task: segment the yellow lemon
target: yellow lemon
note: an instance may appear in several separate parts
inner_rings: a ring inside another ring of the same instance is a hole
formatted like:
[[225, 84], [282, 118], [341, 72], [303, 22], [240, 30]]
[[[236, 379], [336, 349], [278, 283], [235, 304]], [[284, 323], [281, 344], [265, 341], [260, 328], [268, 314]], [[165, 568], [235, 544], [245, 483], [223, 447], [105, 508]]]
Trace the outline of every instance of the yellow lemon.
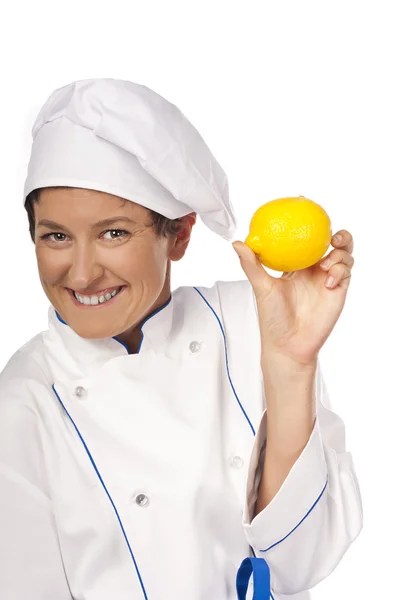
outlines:
[[325, 210], [318, 204], [302, 196], [281, 198], [268, 202], [260, 207], [254, 214], [251, 220], [249, 233], [245, 241], [265, 266], [274, 270], [288, 272], [307, 268], [318, 262], [324, 255], [330, 244], [332, 236], [331, 221]]

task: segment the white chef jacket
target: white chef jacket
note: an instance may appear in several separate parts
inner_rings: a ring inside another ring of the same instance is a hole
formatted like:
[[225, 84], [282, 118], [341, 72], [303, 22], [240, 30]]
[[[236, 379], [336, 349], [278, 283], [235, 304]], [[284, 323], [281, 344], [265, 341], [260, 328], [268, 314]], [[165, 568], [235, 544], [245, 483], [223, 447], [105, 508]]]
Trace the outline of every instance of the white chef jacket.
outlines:
[[251, 286], [247, 281], [218, 282], [210, 288], [182, 287], [174, 291], [168, 303], [144, 322], [139, 354], [129, 354], [125, 346], [116, 339], [89, 340], [79, 337], [50, 306], [49, 328], [32, 339], [12, 356], [0, 377], [0, 600], [235, 600], [235, 577], [242, 559], [253, 554], [266, 560], [270, 566], [272, 593], [275, 600], [294, 594], [297, 600], [308, 598], [307, 590], [331, 573], [363, 526], [360, 496], [350, 454], [345, 450], [344, 427], [340, 418], [326, 407], [327, 400], [319, 370], [317, 377], [318, 418], [308, 443], [273, 501], [253, 519], [265, 448], [266, 413], [260, 357], [260, 340], [257, 310]]

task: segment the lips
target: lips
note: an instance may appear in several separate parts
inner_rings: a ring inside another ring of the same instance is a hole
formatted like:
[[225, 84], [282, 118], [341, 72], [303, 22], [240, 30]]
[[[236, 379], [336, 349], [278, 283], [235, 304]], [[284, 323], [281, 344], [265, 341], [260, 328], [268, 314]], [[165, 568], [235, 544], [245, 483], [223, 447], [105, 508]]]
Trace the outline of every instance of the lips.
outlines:
[[68, 290], [73, 301], [75, 305], [81, 308], [98, 308], [110, 303], [114, 301], [115, 298], [124, 290], [126, 286], [118, 286], [120, 287], [109, 288], [107, 289], [112, 290], [111, 293], [107, 291], [98, 295], [83, 295], [77, 294], [73, 290], [69, 289]]
[[99, 296], [107, 294], [105, 293], [110, 293], [125, 286], [115, 286], [92, 292], [88, 292], [87, 290], [81, 290], [69, 288], [71, 291], [79, 295], [88, 297], [95, 296], [99, 297]]

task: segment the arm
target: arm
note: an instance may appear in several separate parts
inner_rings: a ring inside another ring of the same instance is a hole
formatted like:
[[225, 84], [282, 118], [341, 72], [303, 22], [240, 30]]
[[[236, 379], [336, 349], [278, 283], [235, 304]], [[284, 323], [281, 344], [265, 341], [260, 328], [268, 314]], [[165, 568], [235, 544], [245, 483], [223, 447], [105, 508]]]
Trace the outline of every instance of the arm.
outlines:
[[31, 387], [40, 395], [48, 394], [47, 388], [42, 382], [42, 375], [33, 361], [19, 350], [10, 360], [0, 377], [0, 598], [6, 600], [72, 600], [64, 570], [53, 513], [53, 508], [46, 485], [47, 477], [35, 400]]
[[[272, 587], [277, 593], [292, 594], [311, 588], [332, 572], [362, 528], [362, 509], [357, 480], [350, 455], [345, 448], [344, 425], [340, 418], [329, 409], [329, 401], [319, 368], [315, 380], [314, 390], [316, 401], [316, 418], [314, 426], [304, 449], [292, 466], [279, 489], [267, 506], [256, 512], [261, 477], [265, 476], [267, 423], [269, 416], [269, 402], [259, 427], [250, 464], [247, 488], [247, 503], [244, 516], [244, 527], [247, 538], [256, 555], [265, 559], [270, 566]], [[276, 469], [278, 479], [284, 476], [282, 469]]]
[[265, 395], [268, 400], [268, 418], [266, 422], [266, 449], [261, 482], [259, 488], [255, 516], [265, 508], [275, 496], [292, 467], [306, 446], [315, 425], [316, 411], [316, 403], [314, 385], [316, 370], [316, 365], [300, 367], [280, 358], [273, 360], [268, 357], [262, 360], [262, 366]]
[[280, 278], [273, 278], [265, 271], [256, 256], [245, 244], [235, 242], [234, 247], [253, 289], [260, 330], [261, 360], [267, 409], [258, 432], [250, 468], [247, 492], [248, 505], [244, 523], [249, 542], [259, 556], [263, 556], [270, 564], [273, 587], [282, 593], [293, 594], [310, 588], [327, 576], [334, 569], [362, 526], [361, 502], [350, 456], [344, 449], [344, 425], [335, 414], [324, 408], [324, 394], [320, 376], [315, 379], [319, 352], [332, 331], [344, 307], [353, 263], [353, 241], [349, 232], [342, 230], [331, 241], [335, 249], [321, 262], [307, 269], [285, 274]]
[[63, 567], [60, 550], [51, 510], [50, 502], [46, 496], [29, 482], [7, 466], [0, 462], [0, 597], [9, 600], [56, 600], [72, 600]]

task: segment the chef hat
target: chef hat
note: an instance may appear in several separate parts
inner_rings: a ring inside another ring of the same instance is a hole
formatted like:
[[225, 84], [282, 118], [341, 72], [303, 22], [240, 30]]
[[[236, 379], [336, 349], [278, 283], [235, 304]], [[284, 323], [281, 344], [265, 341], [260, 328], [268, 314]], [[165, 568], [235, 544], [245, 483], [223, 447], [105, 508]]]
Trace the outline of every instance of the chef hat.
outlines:
[[31, 191], [38, 188], [60, 186], [94, 189], [116, 195], [139, 204], [173, 220], [195, 211], [209, 228], [227, 240], [232, 240], [236, 226], [234, 213], [229, 198], [228, 181], [225, 173], [196, 129], [174, 105], [147, 87], [132, 82], [107, 78], [77, 81], [56, 90], [52, 93], [40, 111], [32, 129], [33, 143], [24, 190], [24, 202]]

